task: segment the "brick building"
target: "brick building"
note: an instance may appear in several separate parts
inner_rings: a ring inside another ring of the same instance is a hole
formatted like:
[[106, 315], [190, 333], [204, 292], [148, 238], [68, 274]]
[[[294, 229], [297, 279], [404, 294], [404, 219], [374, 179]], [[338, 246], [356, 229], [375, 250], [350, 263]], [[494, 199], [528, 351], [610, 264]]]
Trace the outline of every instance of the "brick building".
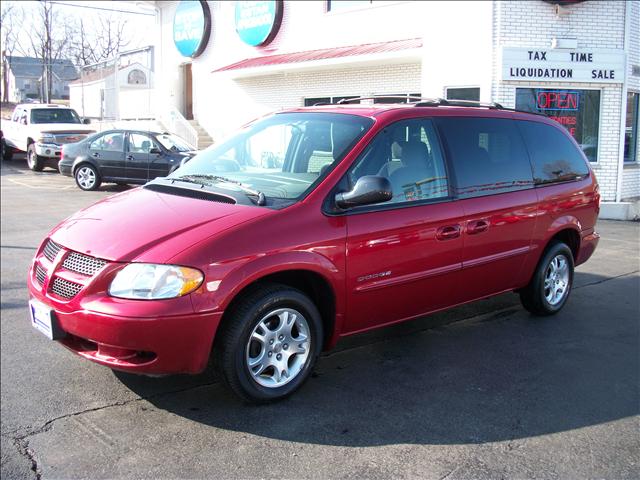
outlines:
[[496, 102], [508, 107], [546, 113], [568, 128], [593, 165], [601, 186], [604, 216], [626, 218], [636, 216], [640, 189], [640, 142], [638, 132], [638, 99], [640, 95], [640, 2], [607, 1], [506, 1], [478, 2], [326, 1], [194, 2], [142, 2], [157, 9], [158, 76], [156, 105], [177, 111], [217, 139], [246, 122], [269, 111], [353, 97], [396, 95], [454, 98]]

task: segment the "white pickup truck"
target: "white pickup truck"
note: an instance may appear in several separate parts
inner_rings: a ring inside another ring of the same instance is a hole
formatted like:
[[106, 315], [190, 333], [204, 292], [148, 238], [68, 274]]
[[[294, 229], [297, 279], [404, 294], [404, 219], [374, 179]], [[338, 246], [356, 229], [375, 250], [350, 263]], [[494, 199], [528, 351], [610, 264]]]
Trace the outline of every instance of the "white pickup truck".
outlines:
[[68, 143], [74, 143], [83, 139], [96, 131], [87, 126], [88, 120], [82, 121], [76, 111], [66, 106], [52, 104], [21, 104], [16, 106], [10, 119], [3, 119], [0, 132], [1, 154], [3, 160], [11, 160], [14, 151], [26, 152], [28, 165], [31, 170], [40, 171], [46, 166], [57, 169], [61, 154], [62, 145]]

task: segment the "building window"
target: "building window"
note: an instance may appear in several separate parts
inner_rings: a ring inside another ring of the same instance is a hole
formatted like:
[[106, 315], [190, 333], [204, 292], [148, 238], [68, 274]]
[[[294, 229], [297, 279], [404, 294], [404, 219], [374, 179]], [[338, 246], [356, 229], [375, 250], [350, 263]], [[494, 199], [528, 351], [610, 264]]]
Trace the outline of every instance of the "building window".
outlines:
[[146, 76], [144, 72], [138, 69], [134, 69], [129, 72], [127, 79], [127, 83], [130, 84], [139, 84], [143, 85], [146, 84]]
[[304, 98], [304, 106], [325, 105], [336, 104], [342, 100], [342, 104], [359, 104], [361, 100], [354, 100], [360, 97], [356, 96], [334, 96], [332, 97], [320, 97]]
[[625, 132], [624, 147], [624, 162], [636, 162], [638, 159], [637, 155], [638, 133], [638, 126], [640, 115], [639, 111], [640, 107], [639, 102], [640, 94], [636, 92], [628, 92], [627, 97]]
[[30, 83], [26, 82], [23, 84], [23, 88], [26, 90], [30, 90], [31, 86]]
[[543, 114], [558, 122], [567, 129], [581, 147], [590, 162], [597, 162], [599, 127], [600, 90], [550, 89], [526, 88], [516, 88], [516, 109], [530, 112]]
[[449, 100], [480, 101], [480, 87], [451, 87], [446, 89], [446, 99]]

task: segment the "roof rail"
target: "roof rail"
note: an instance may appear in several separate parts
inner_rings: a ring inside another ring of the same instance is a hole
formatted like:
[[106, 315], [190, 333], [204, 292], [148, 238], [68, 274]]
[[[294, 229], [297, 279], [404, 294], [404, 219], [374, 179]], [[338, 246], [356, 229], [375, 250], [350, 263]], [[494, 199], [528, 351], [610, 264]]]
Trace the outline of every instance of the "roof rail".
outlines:
[[488, 103], [484, 102], [465, 100], [450, 100], [441, 98], [431, 99], [432, 100], [420, 101], [412, 105], [417, 106], [458, 106], [471, 107], [484, 108], [506, 110], [508, 110], [500, 104], [493, 102]]
[[408, 95], [375, 95], [373, 96], [367, 96], [351, 98], [343, 98], [335, 104], [347, 104], [353, 101], [383, 99], [393, 99], [414, 100], [418, 101], [423, 99], [419, 97]]

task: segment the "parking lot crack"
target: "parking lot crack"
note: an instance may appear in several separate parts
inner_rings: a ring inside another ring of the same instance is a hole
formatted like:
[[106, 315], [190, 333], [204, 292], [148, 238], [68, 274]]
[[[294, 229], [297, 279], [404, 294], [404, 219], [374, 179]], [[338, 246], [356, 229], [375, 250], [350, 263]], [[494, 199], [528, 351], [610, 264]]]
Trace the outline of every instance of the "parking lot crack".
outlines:
[[29, 441], [22, 439], [15, 439], [14, 444], [18, 451], [21, 456], [25, 457], [30, 464], [30, 468], [33, 473], [36, 480], [40, 480], [42, 475], [34, 452], [29, 446]]
[[[49, 431], [52, 427], [58, 421], [91, 413], [111, 408], [124, 406], [138, 402], [155, 399], [165, 396], [177, 394], [199, 388], [207, 387], [218, 383], [213, 381], [210, 382], [165, 392], [160, 392], [146, 396], [86, 409], [76, 412], [65, 414], [48, 420], [39, 427], [31, 427], [19, 428], [9, 432], [2, 433], [3, 436], [12, 438], [14, 444], [20, 455], [26, 458], [30, 463], [30, 468], [34, 473], [37, 480], [41, 479], [42, 473], [33, 449], [29, 447], [29, 437], [45, 433]], [[23, 433], [16, 435], [19, 432]]]

